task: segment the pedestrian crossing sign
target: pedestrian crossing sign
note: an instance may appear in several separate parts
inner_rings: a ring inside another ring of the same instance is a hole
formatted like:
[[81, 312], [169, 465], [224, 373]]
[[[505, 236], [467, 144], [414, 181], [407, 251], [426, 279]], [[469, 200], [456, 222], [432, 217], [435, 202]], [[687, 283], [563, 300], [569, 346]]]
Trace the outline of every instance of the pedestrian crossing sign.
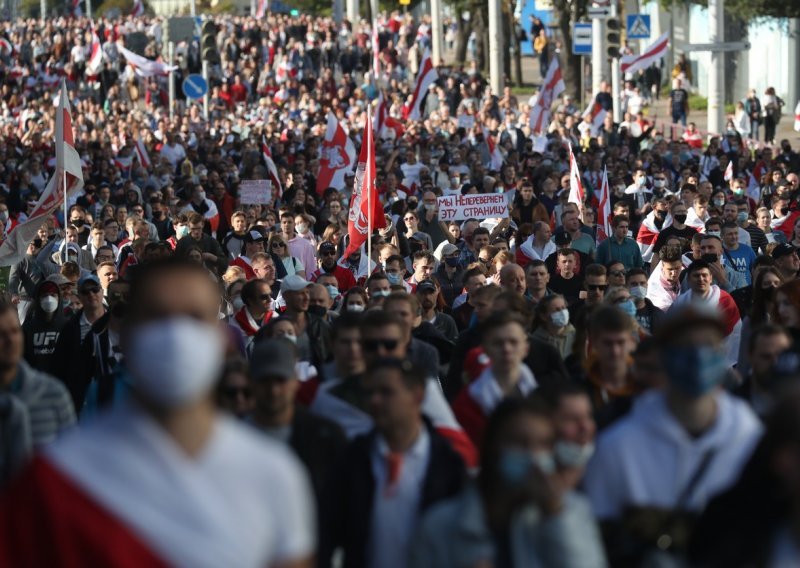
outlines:
[[627, 29], [626, 33], [627, 39], [648, 39], [651, 35], [651, 24], [650, 15], [644, 14], [629, 14], [627, 17]]

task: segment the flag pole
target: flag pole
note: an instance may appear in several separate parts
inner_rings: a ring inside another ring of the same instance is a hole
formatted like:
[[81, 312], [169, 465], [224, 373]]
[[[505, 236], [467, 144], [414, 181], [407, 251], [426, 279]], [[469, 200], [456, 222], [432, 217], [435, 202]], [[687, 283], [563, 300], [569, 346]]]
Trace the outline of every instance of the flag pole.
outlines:
[[68, 217], [68, 212], [67, 189], [67, 179], [66, 168], [64, 168], [62, 172], [63, 176], [64, 205], [64, 223], [65, 241], [66, 239], [66, 230], [69, 222]]
[[[367, 268], [367, 273], [371, 275], [371, 264], [372, 260], [371, 253], [371, 243], [373, 220], [373, 212], [371, 202], [371, 197], [373, 192], [371, 187], [367, 190], [368, 211], [367, 215], [368, 223], [367, 246], [368, 259]], [[367, 119], [366, 124], [367, 136], [367, 140], [362, 140], [362, 144], [366, 144], [373, 135], [372, 131], [373, 125], [371, 124], [372, 102], [367, 106]], [[365, 181], [374, 179], [374, 172], [368, 171], [374, 162], [368, 156], [366, 166], [368, 175], [365, 175]]]

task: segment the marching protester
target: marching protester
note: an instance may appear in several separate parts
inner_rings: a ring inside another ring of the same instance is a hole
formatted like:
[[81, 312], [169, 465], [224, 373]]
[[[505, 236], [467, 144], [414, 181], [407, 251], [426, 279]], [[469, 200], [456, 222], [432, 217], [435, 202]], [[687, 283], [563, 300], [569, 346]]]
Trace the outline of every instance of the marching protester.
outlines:
[[[259, 567], [574, 566], [624, 566], [699, 558], [705, 566], [734, 566], [747, 538], [726, 549], [723, 526], [739, 536], [752, 529], [759, 547], [740, 558], [795, 566], [800, 540], [793, 531], [793, 478], [791, 401], [800, 347], [800, 157], [783, 134], [779, 91], [743, 101], [734, 125], [769, 128], [768, 143], [661, 121], [636, 89], [658, 92], [657, 63], [671, 48], [624, 49], [626, 89], [616, 94], [607, 82], [584, 113], [563, 79], [565, 47], [539, 25], [543, 83], [529, 100], [507, 87], [496, 92], [477, 58], [431, 57], [436, 23], [424, 12], [384, 7], [368, 19], [343, 20], [256, 1], [252, 15], [204, 14], [200, 39], [171, 37], [175, 22], [135, 0], [133, 16], [106, 10], [90, 19], [57, 6], [47, 19], [15, 18], [0, 22], [0, 262], [7, 296], [0, 302], [0, 506], [0, 566], [108, 564]], [[687, 119], [692, 63], [684, 57], [666, 82], [675, 85], [666, 118]], [[209, 101], [187, 95], [204, 67]], [[754, 518], [746, 523], [732, 513], [740, 503]], [[614, 97], [630, 111], [614, 120]], [[443, 29], [462, 30], [457, 18], [446, 17]]]

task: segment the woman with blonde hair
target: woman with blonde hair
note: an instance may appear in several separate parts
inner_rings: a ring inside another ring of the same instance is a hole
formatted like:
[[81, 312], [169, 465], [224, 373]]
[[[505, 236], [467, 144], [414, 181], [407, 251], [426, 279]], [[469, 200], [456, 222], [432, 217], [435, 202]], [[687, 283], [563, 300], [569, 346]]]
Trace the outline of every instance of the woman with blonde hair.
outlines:
[[280, 259], [286, 271], [287, 276], [299, 274], [305, 278], [304, 266], [299, 260], [291, 256], [287, 242], [280, 233], [272, 233], [269, 239], [269, 252]]

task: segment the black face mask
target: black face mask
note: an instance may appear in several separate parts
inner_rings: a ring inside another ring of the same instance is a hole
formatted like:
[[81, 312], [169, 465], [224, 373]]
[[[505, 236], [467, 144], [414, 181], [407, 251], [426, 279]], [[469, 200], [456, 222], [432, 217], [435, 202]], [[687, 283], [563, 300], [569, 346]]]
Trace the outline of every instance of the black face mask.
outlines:
[[152, 217], [159, 220], [163, 218], [163, 212], [158, 211], [152, 213]]
[[687, 214], [675, 214], [674, 217], [675, 221], [676, 221], [681, 224], [684, 224], [687, 218]]
[[313, 306], [309, 306], [307, 313], [321, 317], [323, 317], [326, 315], [327, 311], [323, 306], [319, 306], [315, 305]]
[[783, 215], [783, 216], [787, 215], [789, 211], [789, 207], [784, 207], [780, 209], [781, 215]]
[[113, 317], [118, 320], [122, 320], [126, 317], [128, 307], [126, 302], [118, 302], [111, 308], [110, 312]]
[[719, 259], [717, 255], [713, 253], [706, 253], [701, 256], [701, 259], [709, 263], [716, 263]]

